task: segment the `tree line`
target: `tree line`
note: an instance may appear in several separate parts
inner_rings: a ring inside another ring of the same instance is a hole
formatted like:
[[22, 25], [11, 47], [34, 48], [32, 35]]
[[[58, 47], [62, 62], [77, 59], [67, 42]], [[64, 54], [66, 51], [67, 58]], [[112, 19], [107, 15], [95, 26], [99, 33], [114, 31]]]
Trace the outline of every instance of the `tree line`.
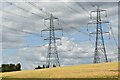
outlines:
[[19, 63], [17, 64], [2, 64], [1, 69], [2, 72], [6, 72], [17, 71], [21, 71], [21, 64]]
[[[21, 64], [19, 63], [17, 64], [2, 64], [2, 66], [0, 68], [0, 72], [6, 72], [17, 71], [21, 71]], [[49, 68], [49, 65], [42, 64], [44, 65], [35, 67], [35, 69], [40, 69]], [[53, 63], [53, 67], [56, 67], [55, 63], [54, 65]]]
[[[43, 66], [39, 66], [34, 68], [36, 69], [40, 69], [49, 68], [49, 65], [46, 65], [46, 67], [43, 63]], [[54, 65], [53, 63], [53, 67], [56, 67], [55, 63]]]

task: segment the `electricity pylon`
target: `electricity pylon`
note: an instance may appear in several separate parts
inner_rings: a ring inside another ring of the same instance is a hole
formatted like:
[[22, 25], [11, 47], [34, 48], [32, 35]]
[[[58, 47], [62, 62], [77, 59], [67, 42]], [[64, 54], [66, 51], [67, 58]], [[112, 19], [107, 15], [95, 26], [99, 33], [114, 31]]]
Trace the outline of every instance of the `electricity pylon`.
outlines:
[[[104, 27], [103, 29], [103, 24], [109, 23], [109, 21], [104, 20], [106, 21], [102, 20], [102, 18], [101, 14], [102, 14], [106, 15], [103, 17], [107, 17], [107, 13], [106, 10], [103, 10], [98, 7], [97, 10], [93, 11], [91, 11], [90, 15], [90, 19], [93, 21], [87, 24], [89, 25], [92, 24], [96, 25], [96, 31], [95, 32], [91, 32], [90, 35], [94, 35], [92, 34], [96, 35], [95, 44], [94, 59], [93, 63], [99, 63], [103, 61], [106, 62], [108, 62], [108, 60], [106, 52], [105, 43], [103, 34], [108, 33], [110, 32], [104, 31], [103, 32]], [[94, 16], [93, 14], [94, 12]]]
[[48, 51], [46, 61], [46, 67], [60, 66], [59, 58], [58, 54], [56, 40], [58, 39], [62, 39], [60, 38], [55, 37], [55, 31], [58, 30], [62, 30], [64, 29], [59, 29], [54, 27], [54, 20], [60, 20], [56, 17], [55, 17], [51, 14], [49, 18], [43, 19], [45, 20], [49, 20], [50, 25], [49, 28], [42, 30], [41, 33], [44, 31], [49, 31], [49, 37], [43, 40], [49, 40]]

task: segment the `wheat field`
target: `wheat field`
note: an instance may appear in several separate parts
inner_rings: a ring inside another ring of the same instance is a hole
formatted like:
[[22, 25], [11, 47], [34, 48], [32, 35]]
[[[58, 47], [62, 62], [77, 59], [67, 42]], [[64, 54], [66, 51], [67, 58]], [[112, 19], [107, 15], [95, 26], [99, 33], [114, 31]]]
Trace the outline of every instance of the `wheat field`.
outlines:
[[2, 78], [117, 78], [118, 76], [118, 62], [110, 62], [108, 63], [91, 64], [84, 64], [72, 66], [59, 67], [53, 68], [44, 69], [34, 70], [27, 70], [12, 72], [0, 73], [1, 76], [2, 74]]

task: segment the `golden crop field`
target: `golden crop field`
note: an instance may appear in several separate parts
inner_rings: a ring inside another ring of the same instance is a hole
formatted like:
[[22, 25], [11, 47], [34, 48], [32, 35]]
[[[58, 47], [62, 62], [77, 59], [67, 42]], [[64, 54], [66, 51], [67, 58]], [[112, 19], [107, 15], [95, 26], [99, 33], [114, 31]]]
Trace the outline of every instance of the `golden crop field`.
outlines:
[[27, 70], [12, 72], [1, 73], [3, 78], [117, 78], [118, 76], [118, 62], [110, 62], [108, 63], [91, 64], [84, 64], [73, 66], [58, 67], [54, 68], [45, 69], [35, 70]]

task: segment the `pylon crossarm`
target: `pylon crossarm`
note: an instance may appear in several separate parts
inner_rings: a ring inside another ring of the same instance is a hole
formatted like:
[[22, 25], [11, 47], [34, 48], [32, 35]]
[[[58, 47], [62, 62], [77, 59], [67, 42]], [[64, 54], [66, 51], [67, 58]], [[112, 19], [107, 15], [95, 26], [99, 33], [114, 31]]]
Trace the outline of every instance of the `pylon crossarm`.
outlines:
[[106, 10], [101, 10], [103, 9], [99, 10], [102, 12], [106, 12]]
[[95, 22], [90, 22], [86, 25], [94, 24], [103, 23], [111, 23], [108, 21], [104, 21], [102, 20], [98, 22], [94, 21]]
[[43, 20], [49, 20], [51, 18], [46, 18]]
[[59, 19], [57, 17], [53, 17], [55, 19]]
[[[61, 40], [61, 38], [52, 38], [54, 41], [54, 39], [59, 40]], [[46, 40], [51, 40], [51, 38], [45, 38], [47, 39], [43, 39]]]
[[64, 29], [58, 28], [53, 29], [56, 30], [62, 30]]
[[[96, 34], [96, 32], [91, 32], [88, 34]], [[103, 34], [108, 33], [109, 35], [109, 32], [103, 32], [105, 31], [102, 32]], [[100, 34], [102, 33], [97, 33]]]
[[45, 29], [41, 30], [41, 32], [46, 31], [50, 31], [50, 28]]

